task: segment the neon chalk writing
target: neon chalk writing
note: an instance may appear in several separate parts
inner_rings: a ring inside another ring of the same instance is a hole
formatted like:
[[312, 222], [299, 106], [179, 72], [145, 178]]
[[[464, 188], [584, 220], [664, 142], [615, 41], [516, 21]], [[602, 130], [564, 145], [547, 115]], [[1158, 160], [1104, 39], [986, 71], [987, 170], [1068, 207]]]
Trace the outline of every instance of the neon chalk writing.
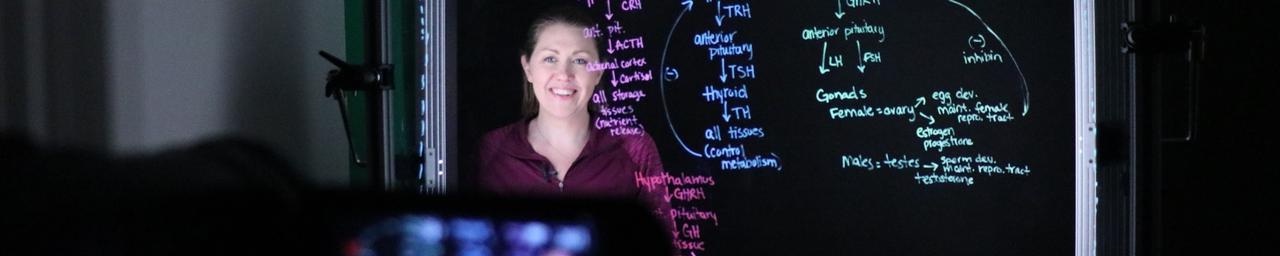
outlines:
[[767, 156], [761, 155], [755, 155], [751, 157], [737, 157], [729, 159], [724, 159], [720, 161], [720, 168], [723, 170], [742, 170], [764, 168], [770, 168], [781, 171], [781, 167], [779, 164], [777, 156], [772, 154]]
[[[739, 107], [733, 107], [728, 109], [734, 118], [739, 119], [751, 119], [751, 112], [749, 106], [743, 106]], [[726, 116], [726, 122], [728, 119]]]
[[606, 28], [610, 35], [618, 35], [625, 34], [625, 31], [619, 21], [614, 20], [612, 24], [608, 25]]
[[1008, 104], [1006, 103], [985, 104], [981, 102], [977, 102], [974, 107], [976, 112], [980, 114], [984, 114], [983, 117], [987, 122], [1009, 122], [1015, 118], [1008, 110]]
[[613, 127], [608, 129], [610, 135], [613, 136], [634, 135], [638, 135], [643, 133], [642, 127]]
[[954, 95], [954, 99], [967, 100], [976, 99], [978, 96], [974, 91], [961, 88], [954, 92], [948, 91], [936, 91], [931, 93], [930, 98], [934, 100], [938, 101], [944, 104], [952, 104]]
[[705, 251], [704, 242], [699, 240], [688, 240], [681, 238], [676, 238], [674, 242], [676, 249], [688, 251], [692, 250], [693, 251]]
[[634, 113], [634, 108], [628, 104], [623, 106], [602, 106], [599, 110], [602, 116], [606, 116], [625, 115]]
[[707, 30], [694, 36], [694, 45], [701, 46], [713, 45], [722, 44], [733, 44], [735, 35], [739, 32], [735, 31], [727, 32], [718, 31], [714, 32]]
[[592, 94], [592, 103], [598, 104], [602, 104], [606, 103], [607, 99], [606, 98], [607, 96], [604, 91], [600, 90], [598, 90]]
[[641, 10], [642, 8], [642, 1], [640, 0], [623, 0], [621, 3], [622, 10], [626, 11], [630, 11]]
[[736, 146], [732, 145], [727, 145], [723, 147], [717, 147], [706, 144], [703, 151], [705, 157], [712, 158], [726, 157], [737, 156], [741, 156], [745, 154], [745, 148], [740, 144]]
[[647, 65], [647, 61], [645, 57], [634, 57], [630, 58], [609, 60], [605, 62], [588, 63], [588, 71], [597, 71], [621, 69], [625, 69], [635, 67], [644, 67]]
[[721, 102], [730, 99], [749, 99], [749, 96], [746, 85], [741, 85], [736, 88], [722, 88], [708, 85], [704, 87], [702, 95], [707, 102]]
[[674, 217], [676, 220], [693, 221], [709, 221], [718, 227], [718, 215], [716, 212], [707, 210], [701, 210], [697, 207], [674, 207], [670, 211], [670, 216]]
[[843, 55], [837, 54], [832, 54], [831, 56], [827, 56], [826, 63], [827, 66], [835, 68], [842, 67], [844, 66], [843, 57]]
[[962, 103], [944, 103], [944, 104], [936, 107], [937, 114], [944, 115], [953, 115], [963, 113], [967, 113], [971, 111], [971, 110], [966, 104]]
[[680, 229], [681, 236], [696, 239], [701, 238], [700, 225], [683, 224]]
[[964, 156], [942, 156], [939, 158], [943, 164], [956, 164], [979, 163], [996, 163], [993, 157], [989, 156], [985, 156], [979, 153], [976, 157]]
[[940, 156], [935, 160], [928, 160], [906, 155], [900, 155], [884, 154], [884, 159], [874, 159], [860, 154], [858, 155], [840, 155], [840, 168], [845, 169], [853, 168], [871, 171], [881, 169], [904, 170], [918, 170], [912, 178], [918, 184], [924, 185], [939, 184], [963, 184], [970, 186], [976, 183], [976, 179], [970, 175], [976, 174], [987, 176], [1003, 175], [1026, 176], [1031, 172], [1030, 166], [1007, 163], [1001, 163], [992, 156], [983, 154], [965, 155]]
[[610, 71], [611, 77], [611, 84], [615, 86], [628, 84], [629, 83], [641, 81], [650, 81], [653, 79], [652, 70], [644, 70], [640, 71], [623, 72], [622, 75], [615, 71]]
[[697, 187], [692, 188], [675, 188], [669, 191], [666, 195], [665, 199], [668, 201], [672, 201], [674, 199], [680, 201], [690, 201], [707, 199], [703, 188]]
[[741, 139], [751, 137], [764, 138], [765, 136], [764, 129], [759, 127], [745, 127], [729, 126], [730, 139]]
[[957, 99], [968, 100], [972, 99], [976, 99], [978, 96], [974, 91], [970, 90], [965, 90], [964, 88], [960, 88], [953, 94], [955, 95]]
[[945, 128], [921, 127], [916, 128], [916, 135], [918, 138], [939, 137], [949, 137], [955, 134], [954, 128], [949, 127]]
[[876, 115], [873, 108], [869, 106], [863, 106], [856, 108], [845, 108], [835, 107], [829, 108], [830, 119], [842, 119], [851, 118], [868, 117], [872, 117]]
[[845, 0], [845, 5], [851, 7], [855, 8], [872, 5], [880, 5], [880, 0]]
[[956, 174], [970, 173], [973, 171], [973, 167], [970, 165], [942, 164], [942, 168], [943, 172], [948, 173], [958, 173]]
[[1014, 119], [1014, 116], [1008, 113], [1004, 113], [1002, 114], [989, 114], [985, 116], [986, 120], [989, 122], [1008, 122]]
[[872, 24], [863, 19], [861, 25], [856, 22], [851, 22], [851, 25], [843, 28], [843, 35], [845, 40], [848, 40], [851, 36], [860, 35], [872, 35], [872, 38], [878, 38], [878, 42], [883, 43], [886, 38], [885, 27], [883, 26]]
[[893, 106], [876, 108], [876, 113], [880, 115], [891, 116], [895, 116], [908, 115], [914, 117], [915, 111], [914, 107], [910, 106], [902, 105], [904, 106]]
[[960, 115], [956, 117], [958, 122], [964, 124], [971, 124], [975, 122], [983, 122], [987, 119], [985, 119], [981, 116], [977, 114], [963, 114], [965, 115]]
[[713, 60], [717, 57], [738, 56], [747, 55], [749, 60], [754, 58], [754, 52], [753, 45], [749, 43], [745, 44], [721, 44], [708, 48], [708, 60]]
[[867, 63], [880, 63], [882, 62], [880, 53], [878, 52], [864, 52], [862, 58], [862, 62]]
[[801, 37], [804, 40], [818, 40], [836, 36], [836, 35], [840, 35], [840, 28], [832, 27], [810, 27], [802, 30]]
[[944, 104], [951, 104], [952, 102], [952, 96], [950, 92], [946, 91], [937, 91], [932, 93], [930, 97], [934, 100], [938, 101]]
[[904, 155], [896, 155], [884, 154], [884, 158], [879, 160], [875, 160], [871, 158], [860, 155], [850, 156], [852, 155], [841, 155], [840, 160], [842, 169], [854, 167], [870, 170], [874, 170], [884, 168], [896, 169], [900, 170], [907, 169], [933, 169], [938, 165], [931, 163], [927, 164], [917, 158]]
[[641, 90], [616, 90], [612, 92], [613, 101], [626, 101], [630, 100], [633, 101], [638, 102], [646, 96], [645, 92]]
[[636, 172], [635, 177], [636, 183], [638, 187], [642, 187], [651, 190], [655, 190], [660, 187], [673, 186], [681, 187], [686, 186], [715, 186], [716, 184], [715, 177], [703, 175], [686, 175], [682, 174], [677, 176], [672, 176], [666, 172], [662, 172], [658, 175], [654, 176], [644, 176], [642, 173]]
[[822, 88], [817, 89], [815, 93], [815, 97], [818, 102], [828, 103], [834, 100], [855, 100], [866, 99], [868, 96], [865, 90], [851, 86], [849, 91], [833, 91], [829, 92]]
[[932, 149], [938, 152], [942, 152], [946, 149], [951, 147], [962, 146], [973, 146], [974, 144], [973, 140], [969, 138], [945, 137], [944, 138], [934, 139], [927, 139], [922, 141], [922, 145], [925, 151], [928, 151]]
[[966, 64], [999, 63], [1003, 63], [1004, 59], [1001, 54], [990, 50], [980, 50], [982, 51], [968, 52], [962, 52], [963, 63]]
[[891, 168], [898, 169], [919, 168], [922, 166], [919, 159], [911, 158], [904, 155], [897, 157], [890, 156], [889, 154], [885, 154], [885, 158], [881, 162], [882, 164]]
[[843, 155], [845, 156], [841, 156], [841, 168], [857, 167], [864, 168], [868, 170], [872, 170], [875, 169], [875, 165], [870, 158], [865, 157], [861, 155], [853, 156]]
[[583, 37], [588, 38], [595, 38], [603, 36], [603, 32], [600, 30], [599, 25], [594, 25], [594, 26], [582, 29], [582, 33]]
[[727, 74], [727, 78], [732, 79], [751, 79], [755, 78], [755, 65], [751, 64], [745, 65], [739, 65], [731, 64], [727, 66], [729, 71]]
[[963, 184], [967, 186], [972, 186], [974, 183], [974, 178], [972, 177], [957, 176], [946, 174], [922, 174], [917, 172], [914, 177], [918, 184], [931, 185], [937, 183], [942, 183]]
[[715, 125], [705, 130], [704, 134], [704, 138], [715, 141], [720, 141], [722, 140], [722, 136], [720, 131], [720, 127], [719, 125]]
[[830, 119], [840, 119], [864, 117], [885, 116], [911, 116], [914, 121], [915, 107], [906, 105], [900, 106], [878, 107], [864, 106], [866, 105], [856, 108], [843, 108], [835, 107], [829, 108]]
[[638, 120], [633, 116], [629, 116], [627, 117], [606, 117], [598, 118], [595, 122], [596, 128], [601, 129], [623, 126], [632, 126], [638, 124]]
[[723, 15], [718, 15], [720, 19], [740, 17], [741, 18], [751, 18], [750, 3], [746, 3], [742, 4], [734, 4], [724, 5], [719, 8], [723, 11]]
[[992, 113], [1008, 113], [1008, 103], [985, 104], [981, 102], [977, 102], [975, 106], [975, 110], [979, 113], [987, 114]]
[[641, 49], [645, 48], [643, 36], [638, 36], [633, 38], [617, 40], [611, 39], [608, 40], [608, 45], [607, 52], [612, 53], [625, 50], [634, 49]]

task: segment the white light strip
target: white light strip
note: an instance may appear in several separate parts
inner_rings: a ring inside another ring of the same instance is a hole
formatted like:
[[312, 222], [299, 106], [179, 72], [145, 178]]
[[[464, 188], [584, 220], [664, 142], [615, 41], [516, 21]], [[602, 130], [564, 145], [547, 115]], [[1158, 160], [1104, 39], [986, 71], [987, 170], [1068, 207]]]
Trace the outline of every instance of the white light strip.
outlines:
[[1098, 201], [1096, 191], [1097, 186], [1096, 175], [1096, 139], [1095, 88], [1096, 84], [1095, 33], [1096, 34], [1094, 0], [1074, 0], [1074, 24], [1075, 114], [1076, 157], [1075, 168], [1076, 176], [1075, 185], [1075, 256], [1096, 256], [1096, 207]]
[[424, 0], [419, 2], [421, 33], [423, 46], [424, 73], [420, 80], [421, 85], [420, 90], [421, 99], [420, 114], [421, 122], [419, 153], [423, 160], [420, 170], [424, 183], [419, 191], [428, 194], [442, 194], [446, 192], [447, 184], [447, 153], [445, 149], [447, 144], [447, 115], [446, 52], [445, 45], [447, 41], [446, 24], [446, 1], [436, 1]]

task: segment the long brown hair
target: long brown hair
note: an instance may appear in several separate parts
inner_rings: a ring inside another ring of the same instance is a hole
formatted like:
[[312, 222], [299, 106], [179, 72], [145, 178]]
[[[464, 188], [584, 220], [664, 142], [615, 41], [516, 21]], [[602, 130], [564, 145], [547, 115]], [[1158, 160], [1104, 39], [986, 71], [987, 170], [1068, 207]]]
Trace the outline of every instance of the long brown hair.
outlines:
[[[538, 37], [545, 27], [555, 24], [562, 24], [580, 28], [587, 28], [596, 25], [595, 20], [591, 12], [583, 7], [572, 4], [565, 4], [549, 8], [538, 15], [534, 20], [528, 30], [526, 40], [520, 50], [521, 60], [527, 60], [535, 47]], [[528, 82], [528, 77], [524, 77], [522, 71], [523, 85], [523, 94], [521, 108], [521, 112], [526, 119], [536, 117], [539, 112], [539, 105], [532, 87], [532, 83]], [[606, 59], [605, 52], [602, 48], [602, 43], [599, 36], [592, 39], [597, 50], [598, 61], [603, 63]], [[588, 103], [588, 110], [590, 115], [595, 116], [598, 111], [596, 104]], [[596, 90], [602, 89], [597, 83]]]

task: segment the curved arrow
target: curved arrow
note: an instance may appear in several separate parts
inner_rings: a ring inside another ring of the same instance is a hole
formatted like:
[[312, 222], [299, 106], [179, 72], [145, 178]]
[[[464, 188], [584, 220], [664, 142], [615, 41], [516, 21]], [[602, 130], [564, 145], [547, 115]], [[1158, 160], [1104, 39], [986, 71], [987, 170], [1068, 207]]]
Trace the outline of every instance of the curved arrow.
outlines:
[[[679, 144], [689, 153], [697, 157], [702, 157], [704, 156], [691, 149], [683, 142], [680, 135], [674, 126], [674, 124], [670, 116], [670, 110], [665, 95], [665, 78], [660, 81], [661, 98], [665, 116], [673, 134]], [[677, 17], [669, 32], [664, 45], [662, 56], [659, 65], [665, 69], [667, 67], [665, 62], [670, 41], [675, 28], [677, 27], [684, 14], [691, 10], [692, 6], [692, 0], [687, 0], [682, 3], [685, 7]]]
[[1023, 98], [1023, 110], [1022, 115], [1025, 117], [1029, 110], [1029, 95], [1030, 95], [1026, 79], [1011, 50], [1000, 37], [974, 10], [967, 6], [954, 0], [950, 0], [948, 1], [968, 11], [972, 15], [986, 28], [988, 32], [992, 34], [1005, 50], [1008, 54], [1019, 74], [1021, 81], [1022, 88], [1024, 93]]

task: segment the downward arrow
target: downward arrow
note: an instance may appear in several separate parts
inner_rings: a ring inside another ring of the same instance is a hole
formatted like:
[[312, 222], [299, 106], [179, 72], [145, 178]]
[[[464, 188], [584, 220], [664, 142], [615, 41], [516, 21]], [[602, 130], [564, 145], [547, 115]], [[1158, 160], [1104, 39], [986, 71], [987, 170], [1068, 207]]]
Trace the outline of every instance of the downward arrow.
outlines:
[[614, 52], [613, 43], [611, 40], [612, 39], [606, 39], [607, 48], [606, 51], [611, 54]]
[[856, 66], [860, 73], [865, 73], [865, 66], [863, 62], [864, 61], [864, 57], [860, 47], [860, 40], [855, 40], [856, 46], [857, 44], [858, 53], [859, 65]]
[[611, 74], [611, 84], [616, 87], [617, 85], [616, 75], [616, 71], [614, 70], [610, 70]]
[[722, 21], [724, 17], [721, 14], [721, 6], [720, 1], [717, 1], [717, 5], [716, 7], [717, 13], [715, 18], [718, 26], [722, 26]]
[[723, 108], [722, 116], [726, 123], [727, 122], [728, 122], [730, 118], [730, 116], [727, 111], [727, 103], [726, 101], [722, 99], [721, 101]]
[[827, 44], [828, 43], [824, 42], [823, 47], [822, 56], [819, 67], [818, 67], [820, 74], [825, 74], [829, 72], [830, 70], [825, 67], [826, 63], [826, 58], [825, 54], [827, 49]]
[[606, 15], [605, 13], [606, 19], [611, 20], [613, 16], [613, 14], [611, 8], [611, 0], [608, 0], [606, 3], [607, 11]]
[[838, 19], [842, 19], [842, 15], [843, 17], [845, 13], [842, 10], [842, 5], [843, 0], [837, 0], [837, 12], [834, 13], [834, 14], [837, 18]]
[[725, 73], [725, 65], [724, 58], [721, 58], [720, 62], [721, 66], [720, 72], [721, 70], [721, 75], [719, 76], [720, 80], [722, 83], [726, 82], [726, 79], [727, 77]]

